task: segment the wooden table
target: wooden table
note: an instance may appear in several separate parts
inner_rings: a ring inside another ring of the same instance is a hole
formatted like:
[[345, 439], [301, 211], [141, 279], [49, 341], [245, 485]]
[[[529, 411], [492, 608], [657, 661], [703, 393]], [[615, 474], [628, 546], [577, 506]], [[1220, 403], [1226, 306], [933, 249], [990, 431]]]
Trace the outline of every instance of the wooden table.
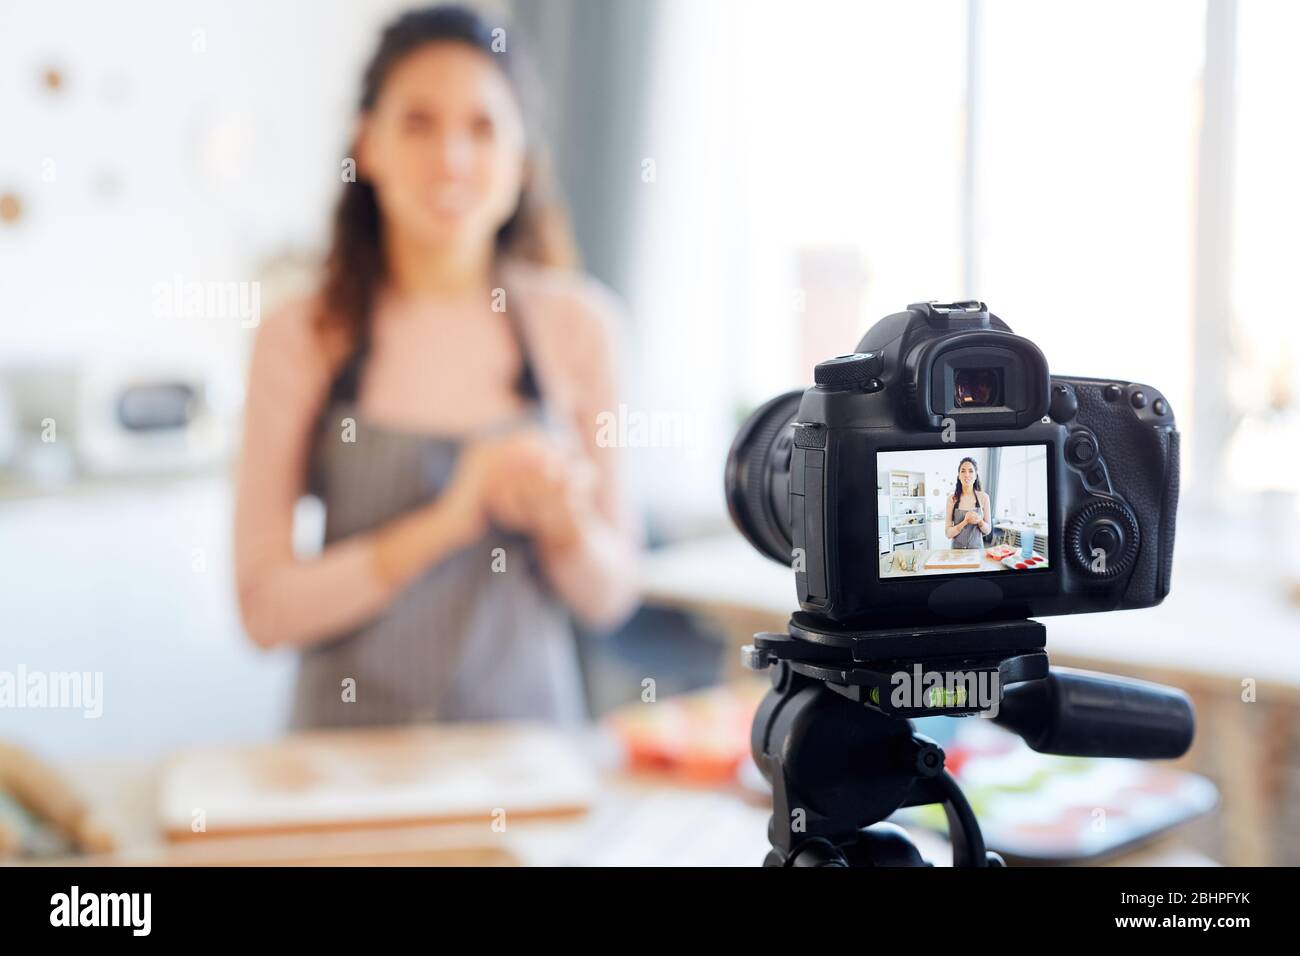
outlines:
[[[50, 862], [94, 866], [259, 866], [263, 865], [398, 866], [758, 866], [769, 849], [766, 836], [771, 800], [736, 785], [716, 788], [689, 785], [661, 775], [606, 769], [597, 800], [586, 814], [558, 819], [538, 819], [512, 824], [500, 832], [493, 830], [488, 819], [451, 824], [334, 830], [324, 833], [223, 837], [169, 844], [159, 830], [156, 809], [161, 764], [149, 762], [78, 763], [63, 768], [120, 840], [114, 854]], [[1205, 866], [1211, 861], [1191, 851], [1174, 838], [1166, 837], [1100, 865]], [[914, 827], [910, 834], [925, 858], [940, 866], [951, 865], [951, 848], [940, 835]]]
[[942, 567], [926, 568], [926, 563], [936, 551], [935, 549], [914, 549], [904, 554], [916, 554], [916, 570], [910, 572], [893, 570], [892, 565], [893, 555], [881, 555], [880, 560], [880, 575], [882, 579], [906, 579], [930, 576], [996, 572], [1001, 573], [1016, 573], [1013, 569], [1009, 569], [998, 560], [988, 557], [986, 548], [978, 549], [942, 549], [978, 562], [973, 567]]
[[505, 829], [494, 829], [488, 812], [479, 820], [420, 826], [338, 828], [321, 832], [247, 836], [215, 836], [172, 843], [162, 837], [156, 807], [162, 765], [154, 762], [77, 763], [63, 768], [120, 841], [113, 854], [52, 862], [98, 866], [285, 865], [422, 865], [487, 866], [548, 865], [749, 866], [760, 864], [768, 849], [766, 831], [771, 804], [735, 786], [717, 789], [690, 786], [665, 778], [606, 769], [596, 798], [587, 813], [509, 822]]

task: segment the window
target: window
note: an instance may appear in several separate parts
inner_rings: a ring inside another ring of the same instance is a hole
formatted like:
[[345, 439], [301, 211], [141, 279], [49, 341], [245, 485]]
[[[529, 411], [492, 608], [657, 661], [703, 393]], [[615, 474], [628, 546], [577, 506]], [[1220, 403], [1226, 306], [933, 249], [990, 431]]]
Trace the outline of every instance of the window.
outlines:
[[1042, 348], [1054, 373], [1140, 380], [1164, 392], [1186, 428], [1190, 342], [1196, 156], [1205, 12], [1202, 4], [1171, 0], [1162, 2], [1065, 4], [1004, 0], [979, 5], [975, 185], [975, 293], [1013, 327]]
[[1297, 108], [1293, 54], [1294, 40], [1300, 33], [1300, 5], [1272, 0], [1250, 0], [1238, 4], [1234, 112], [1236, 124], [1235, 172], [1231, 180], [1234, 246], [1231, 251], [1231, 328], [1222, 373], [1227, 381], [1225, 396], [1236, 422], [1230, 439], [1226, 486], [1238, 491], [1294, 491], [1300, 464], [1300, 343], [1295, 333], [1297, 309], [1292, 297], [1294, 271], [1300, 258], [1300, 182], [1295, 173], [1295, 158], [1300, 149], [1300, 115]]
[[710, 417], [695, 465], [678, 456], [655, 474], [674, 508], [695, 488], [695, 504], [719, 509], [718, 462], [741, 413], [782, 389], [806, 385], [816, 360], [850, 350], [871, 323], [917, 299], [979, 297], [1021, 334], [1041, 345], [1054, 372], [1144, 381], [1169, 398], [1183, 432], [1184, 491], [1218, 489], [1216, 470], [1226, 461], [1251, 473], [1241, 487], [1263, 487], [1300, 466], [1297, 402], [1300, 338], [1277, 333], [1290, 311], [1281, 287], [1296, 256], [1300, 184], [1289, 168], [1300, 144], [1288, 45], [1300, 29], [1300, 6], [1267, 0], [1104, 0], [1076, 4], [975, 0], [919, 4], [814, 2], [792, 9], [773, 3], [686, 3], [666, 2], [649, 151], [659, 157], [659, 182], [644, 193], [639, 243], [641, 350], [652, 383], [670, 382]]

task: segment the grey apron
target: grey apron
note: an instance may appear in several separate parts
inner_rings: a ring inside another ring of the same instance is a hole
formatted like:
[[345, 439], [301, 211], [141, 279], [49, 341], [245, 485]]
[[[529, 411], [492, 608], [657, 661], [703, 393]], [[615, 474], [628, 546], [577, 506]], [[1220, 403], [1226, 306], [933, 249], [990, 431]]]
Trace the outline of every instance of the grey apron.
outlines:
[[[493, 529], [478, 540], [427, 568], [367, 623], [340, 638], [312, 646], [301, 653], [291, 713], [294, 729], [433, 721], [535, 719], [571, 724], [586, 719], [585, 700], [569, 613], [544, 580], [535, 549], [527, 538]], [[461, 442], [373, 424], [358, 412], [357, 385], [368, 347], [364, 340], [335, 380], [319, 424], [311, 456], [309, 483], [326, 508], [325, 544], [377, 528], [438, 496], [452, 476]], [[517, 317], [511, 322], [525, 362], [518, 388], [530, 405], [529, 419], [545, 424], [545, 412]], [[355, 442], [342, 441], [345, 418], [355, 420]], [[354, 680], [355, 700], [348, 700], [348, 678]]]
[[[955, 549], [980, 549], [983, 545], [983, 534], [978, 525], [967, 525], [952, 540], [951, 547]], [[969, 509], [963, 509], [954, 507], [952, 521], [954, 525], [962, 520]]]

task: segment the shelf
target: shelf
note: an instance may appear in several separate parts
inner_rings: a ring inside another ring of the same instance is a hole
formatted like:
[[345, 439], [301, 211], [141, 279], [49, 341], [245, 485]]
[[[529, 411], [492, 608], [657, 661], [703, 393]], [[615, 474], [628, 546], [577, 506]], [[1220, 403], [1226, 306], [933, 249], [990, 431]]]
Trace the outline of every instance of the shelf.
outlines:
[[[884, 555], [899, 549], [911, 549], [917, 546], [925, 546], [929, 538], [928, 525], [931, 519], [924, 504], [928, 497], [923, 493], [926, 487], [925, 472], [902, 469], [895, 469], [878, 475], [877, 489], [879, 504], [877, 517], [885, 523], [887, 530], [880, 535], [885, 541], [880, 554]], [[904, 503], [905, 510], [900, 512], [895, 502]], [[915, 490], [921, 490], [922, 494], [911, 494]]]

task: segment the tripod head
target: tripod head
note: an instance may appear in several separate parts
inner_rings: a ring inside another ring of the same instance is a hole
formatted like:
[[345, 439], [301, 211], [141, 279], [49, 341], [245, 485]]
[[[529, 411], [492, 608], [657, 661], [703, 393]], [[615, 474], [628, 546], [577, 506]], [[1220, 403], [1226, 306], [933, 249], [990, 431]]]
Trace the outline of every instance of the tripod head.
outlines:
[[755, 714], [751, 739], [753, 758], [773, 787], [774, 812], [770, 823], [767, 865], [892, 866], [927, 865], [901, 828], [882, 822], [899, 808], [935, 803], [944, 806], [956, 866], [1002, 865], [1001, 858], [985, 849], [977, 821], [954, 778], [944, 768], [944, 750], [915, 730], [910, 717], [986, 715], [1042, 753], [1095, 757], [1174, 758], [1186, 753], [1195, 732], [1191, 702], [1183, 692], [1156, 684], [1048, 666], [1044, 625], [1031, 620], [854, 631], [801, 612], [793, 615], [786, 634], [761, 633], [742, 651], [746, 667], [771, 670], [772, 687]]

